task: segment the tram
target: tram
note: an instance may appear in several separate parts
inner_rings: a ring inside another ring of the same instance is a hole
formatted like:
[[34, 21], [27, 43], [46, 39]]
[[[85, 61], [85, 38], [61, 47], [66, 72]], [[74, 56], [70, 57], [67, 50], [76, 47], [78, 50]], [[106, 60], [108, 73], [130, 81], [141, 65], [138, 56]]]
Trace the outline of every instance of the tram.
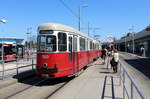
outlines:
[[62, 24], [52, 23], [44, 23], [46, 24], [41, 24], [38, 28], [37, 47], [37, 66], [36, 64], [37, 74], [39, 76], [45, 76], [51, 78], [56, 78], [66, 76], [76, 75], [78, 72], [85, 68], [90, 63], [95, 59], [97, 59], [100, 55], [101, 45], [99, 41], [95, 40], [88, 36], [87, 36], [71, 27]]
[[[7, 62], [10, 61], [16, 60], [16, 58], [23, 58], [24, 54], [24, 46], [21, 44], [13, 45], [15, 44], [11, 43], [3, 42], [5, 43], [0, 43], [0, 60], [2, 60], [2, 59]], [[2, 54], [3, 52], [3, 56]]]

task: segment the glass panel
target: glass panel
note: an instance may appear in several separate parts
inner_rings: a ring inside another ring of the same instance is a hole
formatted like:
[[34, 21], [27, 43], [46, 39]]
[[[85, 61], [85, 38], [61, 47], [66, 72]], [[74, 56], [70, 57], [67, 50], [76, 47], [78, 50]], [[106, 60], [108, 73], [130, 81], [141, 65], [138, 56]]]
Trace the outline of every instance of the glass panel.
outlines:
[[92, 41], [90, 41], [90, 50], [92, 50]]
[[77, 38], [75, 36], [73, 39], [73, 51], [77, 51]]
[[72, 37], [69, 37], [69, 51], [72, 52]]
[[58, 50], [61, 51], [66, 51], [67, 49], [67, 37], [66, 33], [58, 33]]
[[80, 51], [85, 51], [85, 39], [80, 37]]
[[50, 52], [56, 51], [56, 37], [54, 36], [47, 36], [46, 49], [49, 53]]
[[50, 36], [39, 36], [38, 39], [38, 51], [43, 52], [52, 52], [56, 51], [56, 37], [52, 35]]

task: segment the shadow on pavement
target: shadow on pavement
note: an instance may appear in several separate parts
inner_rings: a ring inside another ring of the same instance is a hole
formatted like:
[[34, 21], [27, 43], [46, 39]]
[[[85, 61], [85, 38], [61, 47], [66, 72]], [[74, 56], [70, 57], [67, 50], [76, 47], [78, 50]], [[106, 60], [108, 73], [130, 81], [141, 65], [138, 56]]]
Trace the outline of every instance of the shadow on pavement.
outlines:
[[141, 72], [146, 76], [149, 78], [150, 78], [150, 58], [140, 58], [138, 59], [125, 59], [126, 62], [136, 69]]
[[34, 87], [35, 83], [37, 83], [45, 79], [46, 79], [46, 80], [35, 86], [44, 86], [53, 85], [65, 82], [68, 82], [74, 78], [75, 77], [64, 77], [49, 79], [44, 78], [46, 77], [38, 77], [36, 76], [36, 72], [32, 70], [24, 72], [18, 74], [18, 75], [13, 76], [13, 78], [18, 80], [19, 83], [25, 83], [23, 84], [33, 85]]
[[114, 74], [114, 72], [105, 71], [103, 72], [98, 72], [101, 73], [112, 74]]

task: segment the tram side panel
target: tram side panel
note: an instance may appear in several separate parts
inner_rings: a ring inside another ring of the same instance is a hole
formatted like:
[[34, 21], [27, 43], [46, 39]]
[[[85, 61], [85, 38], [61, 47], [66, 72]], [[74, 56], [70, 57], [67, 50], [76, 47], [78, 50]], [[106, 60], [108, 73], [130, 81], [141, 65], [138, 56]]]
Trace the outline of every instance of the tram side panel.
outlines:
[[44, 53], [40, 53], [38, 54], [37, 55], [37, 67], [38, 75], [47, 74], [51, 77], [60, 77], [69, 75], [73, 74], [73, 69], [72, 65], [73, 67], [72, 61], [69, 60], [68, 57], [69, 59], [69, 54], [67, 53], [50, 53], [48, 54]]
[[79, 61], [77, 60], [79, 60], [78, 56], [79, 58], [78, 52], [73, 52], [73, 58], [72, 56], [73, 60], [73, 64], [72, 62], [73, 66], [72, 64], [73, 72], [74, 73], [75, 73], [79, 71]]
[[83, 66], [87, 66], [88, 62], [88, 60], [87, 51], [82, 51], [84, 52], [78, 52], [78, 57], [79, 55], [78, 60], [79, 65], [77, 66], [79, 66], [79, 70], [81, 70], [81, 69], [85, 67]]

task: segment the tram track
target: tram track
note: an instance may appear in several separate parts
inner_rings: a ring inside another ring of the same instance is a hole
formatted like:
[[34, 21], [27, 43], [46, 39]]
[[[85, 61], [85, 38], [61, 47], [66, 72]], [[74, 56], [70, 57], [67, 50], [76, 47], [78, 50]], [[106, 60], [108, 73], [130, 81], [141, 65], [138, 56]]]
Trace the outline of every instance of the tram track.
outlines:
[[[40, 79], [36, 78], [32, 78], [34, 79], [28, 82], [29, 81], [24, 82], [27, 84], [22, 84], [23, 82], [21, 84], [17, 84], [4, 89], [0, 91], [0, 95], [1, 95], [0, 99], [25, 99], [29, 98], [34, 99], [47, 99], [57, 92], [57, 91], [65, 86], [72, 78], [70, 77], [71, 78], [63, 77], [65, 78], [50, 79], [44, 78]], [[34, 82], [34, 83], [32, 82], [33, 80]], [[14, 90], [14, 91], [12, 90], [13, 88]]]
[[46, 80], [47, 80], [47, 78], [45, 79], [40, 80], [40, 81], [33, 84], [34, 85], [29, 85], [29, 86], [19, 90], [9, 95], [4, 97], [4, 99], [7, 99], [14, 96], [18, 94], [31, 88], [34, 86], [35, 86], [45, 81]]

